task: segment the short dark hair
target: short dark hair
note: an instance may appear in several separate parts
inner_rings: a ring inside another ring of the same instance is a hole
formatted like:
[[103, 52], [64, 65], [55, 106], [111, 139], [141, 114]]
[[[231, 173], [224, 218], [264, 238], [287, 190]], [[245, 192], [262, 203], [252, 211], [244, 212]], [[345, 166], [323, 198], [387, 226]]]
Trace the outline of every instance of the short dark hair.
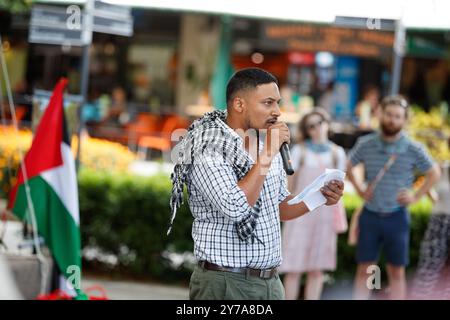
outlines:
[[392, 105], [400, 106], [404, 108], [405, 112], [405, 116], [408, 117], [409, 113], [409, 104], [405, 97], [401, 95], [397, 94], [395, 95], [390, 95], [385, 97], [381, 102], [381, 107], [383, 111], [385, 110], [387, 106]]
[[242, 90], [253, 89], [260, 85], [275, 82], [278, 86], [278, 82], [277, 78], [270, 73], [262, 69], [258, 68], [246, 68], [238, 71], [232, 76], [228, 82], [226, 92], [226, 101], [228, 106], [234, 98], [236, 93]]

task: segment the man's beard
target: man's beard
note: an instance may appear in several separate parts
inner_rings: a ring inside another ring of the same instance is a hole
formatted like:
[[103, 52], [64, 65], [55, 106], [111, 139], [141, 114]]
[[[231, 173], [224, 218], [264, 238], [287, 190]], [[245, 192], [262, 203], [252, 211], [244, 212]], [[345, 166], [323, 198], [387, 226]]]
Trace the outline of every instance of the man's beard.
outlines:
[[385, 136], [394, 136], [398, 134], [402, 129], [402, 127], [393, 127], [395, 128], [385, 125], [387, 124], [382, 123], [381, 126], [381, 130]]

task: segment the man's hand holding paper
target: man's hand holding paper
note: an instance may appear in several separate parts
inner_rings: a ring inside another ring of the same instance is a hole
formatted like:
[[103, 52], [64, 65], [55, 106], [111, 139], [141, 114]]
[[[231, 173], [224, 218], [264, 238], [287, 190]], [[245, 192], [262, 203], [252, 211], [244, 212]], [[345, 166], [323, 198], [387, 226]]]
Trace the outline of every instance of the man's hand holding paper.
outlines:
[[289, 205], [293, 205], [303, 201], [310, 211], [311, 211], [322, 205], [333, 205], [337, 203], [342, 196], [344, 187], [343, 181], [345, 177], [345, 172], [335, 169], [326, 169], [325, 173], [324, 173], [317, 178], [307, 187], [300, 193], [288, 202]]

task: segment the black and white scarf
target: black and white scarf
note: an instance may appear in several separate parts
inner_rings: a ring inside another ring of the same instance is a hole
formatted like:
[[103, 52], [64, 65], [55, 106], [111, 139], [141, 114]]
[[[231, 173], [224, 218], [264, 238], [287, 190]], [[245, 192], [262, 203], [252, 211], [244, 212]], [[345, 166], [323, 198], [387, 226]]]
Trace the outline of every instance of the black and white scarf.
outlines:
[[[194, 165], [199, 156], [207, 154], [216, 155], [230, 163], [239, 182], [246, 175], [251, 168], [252, 164], [251, 160], [240, 144], [231, 133], [229, 128], [225, 123], [227, 115], [226, 111], [217, 110], [208, 113], [192, 123], [188, 129], [186, 135], [175, 148], [178, 153], [176, 163], [171, 178], [173, 187], [170, 202], [170, 207], [172, 213], [167, 234], [171, 232], [177, 210], [183, 202], [183, 190], [188, 178], [190, 168]], [[260, 197], [252, 208], [252, 213], [239, 222], [235, 223], [237, 234], [242, 241], [253, 243], [255, 239], [261, 242], [255, 235], [255, 230], [261, 206]]]
[[[450, 300], [450, 217], [449, 208], [444, 205], [439, 205], [435, 206], [439, 208], [437, 212], [433, 212], [429, 220], [427, 228], [421, 243], [418, 265], [415, 276], [411, 287], [411, 299], [439, 299]], [[437, 183], [436, 187], [441, 201], [445, 202], [445, 198], [449, 197], [448, 188], [450, 185], [450, 174], [448, 165], [444, 165], [441, 180]]]
[[412, 283], [411, 296], [412, 299], [439, 299], [450, 300], [450, 214], [446, 213], [433, 213], [430, 218], [427, 229], [421, 244], [419, 260], [415, 276]]

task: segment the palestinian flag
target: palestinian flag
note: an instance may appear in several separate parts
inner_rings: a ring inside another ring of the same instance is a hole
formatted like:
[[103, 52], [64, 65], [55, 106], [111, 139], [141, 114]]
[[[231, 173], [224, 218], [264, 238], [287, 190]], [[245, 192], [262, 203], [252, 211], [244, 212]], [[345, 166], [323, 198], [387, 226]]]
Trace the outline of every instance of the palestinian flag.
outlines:
[[61, 275], [67, 279], [74, 274], [74, 266], [81, 269], [81, 261], [78, 192], [75, 165], [66, 128], [63, 104], [63, 94], [67, 83], [67, 79], [61, 79], [56, 86], [46, 109], [36, 130], [32, 144], [22, 163], [25, 169], [25, 177], [22, 166], [19, 170], [17, 182], [10, 194], [8, 206], [17, 217], [30, 223], [29, 204], [27, 200], [25, 178], [27, 179], [30, 190], [31, 200], [36, 216], [38, 232], [44, 239], [46, 244], [53, 256]]

